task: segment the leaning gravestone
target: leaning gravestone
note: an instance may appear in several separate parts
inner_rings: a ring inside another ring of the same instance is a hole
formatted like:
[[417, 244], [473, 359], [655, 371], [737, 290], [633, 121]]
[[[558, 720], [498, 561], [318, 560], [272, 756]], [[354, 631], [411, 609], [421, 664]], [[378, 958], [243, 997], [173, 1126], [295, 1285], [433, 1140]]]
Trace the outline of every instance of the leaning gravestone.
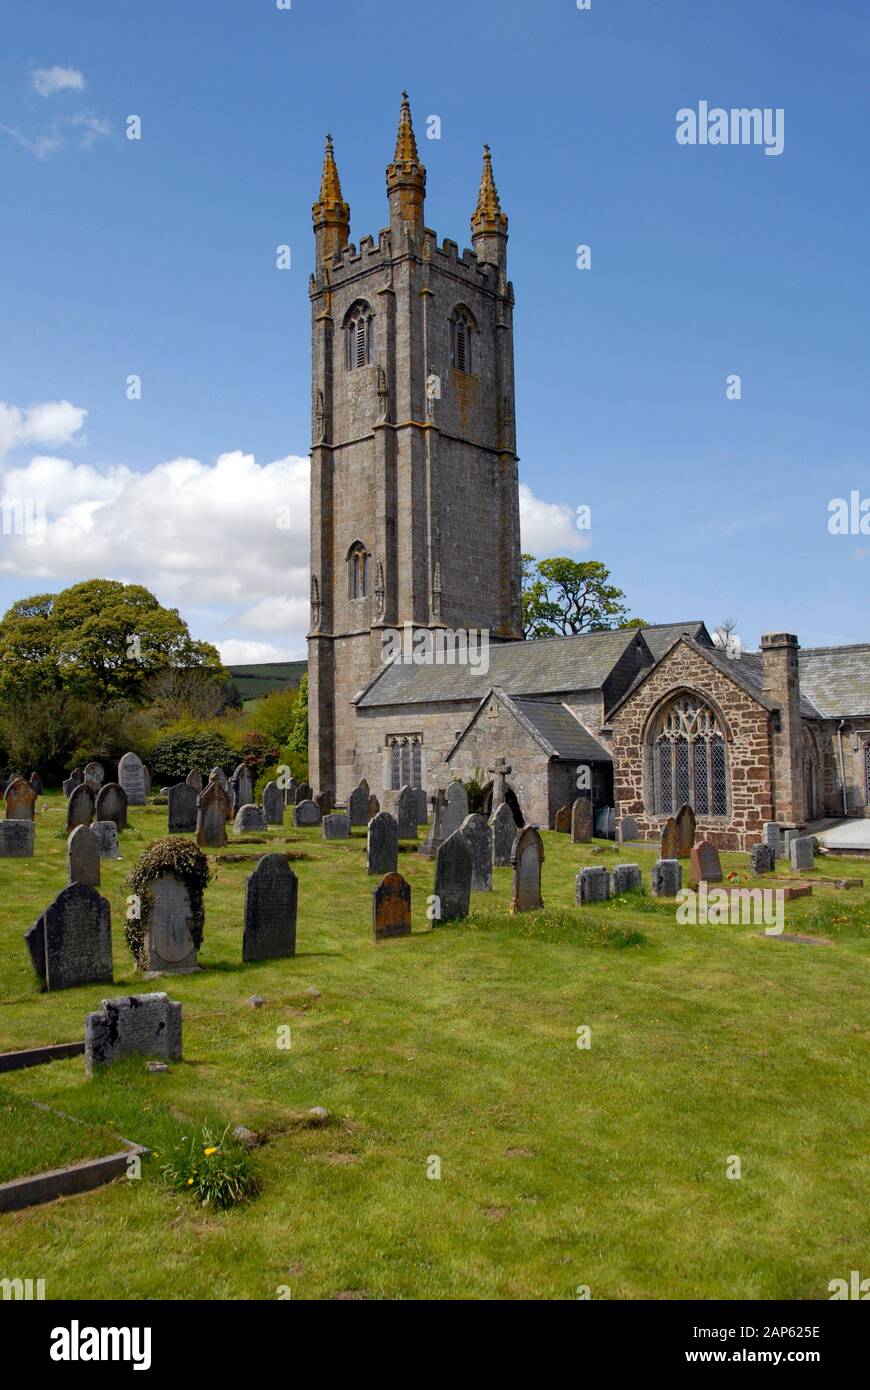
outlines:
[[193, 834], [197, 829], [198, 795], [195, 784], [188, 782], [184, 782], [170, 788], [168, 795], [168, 834]]
[[235, 817], [233, 829], [236, 833], [263, 830], [267, 827], [262, 809], [254, 804], [246, 804], [240, 807]]
[[25, 936], [33, 965], [46, 990], [50, 991], [90, 984], [113, 982], [110, 905], [95, 889], [79, 883], [73, 883], [61, 891]]
[[771, 849], [774, 859], [778, 859], [782, 857], [782, 839], [780, 825], [776, 822], [765, 822], [762, 827], [762, 841]]
[[146, 804], [146, 785], [145, 772], [141, 759], [134, 753], [128, 752], [120, 760], [118, 766], [118, 783], [126, 793], [129, 805], [141, 806]]
[[603, 866], [593, 866], [582, 870], [575, 878], [575, 902], [580, 905], [585, 905], [591, 902], [607, 901], [609, 894], [609, 881], [607, 871]]
[[104, 770], [101, 764], [97, 762], [91, 762], [86, 765], [83, 775], [83, 782], [90, 787], [94, 795], [98, 792], [103, 783], [105, 776]]
[[750, 846], [750, 865], [752, 874], [756, 876], [771, 874], [774, 870], [774, 855], [770, 846], [765, 843], [758, 843]]
[[69, 883], [80, 883], [93, 888], [100, 887], [100, 844], [88, 826], [80, 825], [75, 828], [68, 838], [67, 849], [67, 867]]
[[86, 1074], [91, 1075], [95, 1067], [110, 1064], [130, 1055], [139, 1055], [167, 1062], [180, 1060], [182, 1053], [182, 1003], [170, 1001], [166, 993], [156, 992], [103, 1000], [99, 1011], [86, 1015], [84, 1040]]
[[592, 837], [592, 799], [587, 795], [581, 795], [573, 804], [571, 812], [571, 833], [572, 843], [585, 843], [590, 841]]
[[678, 840], [676, 858], [688, 858], [695, 842], [696, 822], [695, 813], [689, 804], [683, 804], [679, 810], [675, 820]]
[[324, 840], [348, 839], [350, 835], [350, 829], [346, 812], [334, 812], [322, 817], [322, 835]]
[[441, 924], [447, 921], [467, 916], [470, 904], [472, 869], [471, 856], [464, 837], [457, 831], [444, 840], [437, 850], [434, 889], [436, 915], [432, 925]]
[[298, 879], [290, 867], [285, 855], [274, 853], [264, 856], [246, 880], [245, 896], [243, 947], [243, 961], [255, 961], [295, 955], [298, 890]]
[[517, 832], [513, 813], [507, 802], [502, 802], [490, 818], [489, 824], [492, 834], [493, 867], [505, 867], [510, 866], [514, 840]]
[[297, 785], [295, 793], [295, 804], [299, 804], [304, 800], [313, 800], [313, 790], [310, 784], [304, 782]]
[[43, 795], [44, 789], [43, 779], [37, 771], [33, 771], [29, 780], [30, 785], [37, 796]]
[[364, 781], [352, 790], [348, 800], [348, 817], [351, 828], [367, 825], [370, 818], [368, 813], [369, 793], [368, 784]]
[[35, 825], [33, 821], [3, 820], [0, 823], [0, 858], [23, 857], [31, 857], [34, 851], [35, 839]]
[[387, 812], [378, 812], [368, 824], [367, 837], [367, 875], [393, 874], [397, 872], [398, 840], [398, 830], [396, 820]]
[[90, 829], [99, 846], [101, 859], [120, 860], [117, 826], [111, 821], [94, 822]]
[[417, 824], [418, 802], [417, 790], [406, 784], [399, 792], [396, 805], [396, 815], [399, 840], [417, 839]]
[[262, 800], [263, 814], [267, 825], [283, 825], [284, 815], [284, 802], [282, 792], [275, 781], [271, 781], [263, 788]]
[[663, 861], [679, 859], [679, 836], [675, 819], [672, 815], [667, 820], [661, 834], [660, 857]]
[[620, 819], [618, 830], [618, 840], [622, 843], [636, 841], [639, 837], [637, 823], [634, 817], [627, 816]]
[[199, 968], [197, 964], [197, 953], [192, 934], [192, 911], [188, 887], [172, 870], [163, 870], [150, 880], [148, 886], [152, 900], [147, 921], [147, 931], [144, 946], [145, 973], [188, 973]]
[[6, 818], [12, 820], [33, 821], [35, 817], [34, 807], [38, 796], [29, 783], [19, 777], [13, 780], [7, 788], [5, 796], [5, 812]]
[[676, 858], [660, 859], [653, 865], [651, 877], [651, 886], [653, 895], [657, 897], [676, 897], [682, 887], [682, 865], [680, 860]]
[[373, 906], [373, 933], [375, 942], [411, 933], [411, 887], [398, 872], [390, 872], [384, 876], [381, 882], [372, 894]]
[[94, 794], [89, 784], [85, 782], [73, 791], [67, 803], [67, 829], [72, 830], [78, 825], [90, 825], [94, 818], [95, 810], [95, 799]]
[[718, 851], [709, 841], [703, 840], [691, 850], [689, 876], [692, 887], [696, 887], [702, 882], [721, 882], [723, 878], [721, 863]]
[[188, 773], [186, 779], [186, 783], [195, 789], [198, 795], [203, 789], [203, 778], [201, 772], [197, 769], [191, 769]]
[[554, 832], [569, 834], [571, 826], [571, 806], [565, 804], [557, 810], [554, 823]]
[[458, 830], [468, 813], [468, 804], [467, 795], [464, 784], [458, 780], [454, 780], [449, 784], [447, 789], [442, 834], [445, 839]]
[[126, 830], [128, 823], [127, 811], [128, 799], [122, 786], [116, 783], [106, 783], [101, 788], [96, 797], [95, 816], [97, 822], [109, 821], [113, 822], [119, 832]]
[[516, 835], [510, 861], [513, 868], [513, 897], [510, 911], [515, 912], [539, 909], [543, 907], [541, 892], [541, 867], [544, 860], [543, 842], [536, 828], [528, 826]]
[[212, 780], [197, 799], [196, 842], [199, 848], [223, 848], [227, 843], [226, 826], [230, 802], [217, 780]]
[[791, 868], [795, 870], [807, 870], [813, 868], [814, 855], [813, 850], [813, 836], [795, 836], [789, 840], [789, 856]]
[[294, 822], [297, 827], [314, 826], [318, 825], [321, 819], [319, 809], [313, 800], [307, 799], [297, 803], [294, 809]]
[[459, 833], [463, 835], [472, 860], [472, 891], [492, 891], [492, 870], [493, 848], [492, 832], [485, 817], [477, 813], [472, 813], [463, 820]]

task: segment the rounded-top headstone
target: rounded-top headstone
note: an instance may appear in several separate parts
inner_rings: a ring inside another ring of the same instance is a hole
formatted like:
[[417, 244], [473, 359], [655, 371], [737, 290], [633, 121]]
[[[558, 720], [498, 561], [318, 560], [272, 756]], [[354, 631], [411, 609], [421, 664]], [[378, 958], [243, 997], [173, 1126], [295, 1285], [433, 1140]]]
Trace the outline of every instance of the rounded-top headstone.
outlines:
[[140, 758], [134, 752], [128, 752], [120, 760], [118, 766], [118, 782], [125, 792], [130, 805], [146, 805], [146, 783], [144, 767]]
[[93, 888], [100, 887], [100, 844], [88, 826], [79, 825], [69, 834], [67, 848], [67, 859], [68, 879], [70, 883], [80, 883]]
[[240, 807], [234, 821], [234, 831], [239, 834], [246, 831], [263, 830], [267, 827], [262, 809], [253, 803], [249, 803]]

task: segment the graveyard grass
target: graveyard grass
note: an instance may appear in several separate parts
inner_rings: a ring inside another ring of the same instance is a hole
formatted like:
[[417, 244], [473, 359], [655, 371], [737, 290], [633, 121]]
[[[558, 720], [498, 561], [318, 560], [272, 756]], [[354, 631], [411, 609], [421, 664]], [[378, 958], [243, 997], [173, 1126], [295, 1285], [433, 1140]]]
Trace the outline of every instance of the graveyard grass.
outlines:
[[[649, 883], [653, 847], [628, 844], [616, 855], [545, 832], [544, 912], [509, 916], [510, 870], [494, 870], [494, 894], [472, 894], [472, 919], [430, 930], [425, 914], [434, 865], [401, 852], [398, 867], [412, 883], [414, 935], [374, 946], [364, 832], [327, 845], [317, 829], [271, 828], [247, 852], [288, 848], [300, 880], [296, 958], [241, 966], [242, 904], [249, 863], [220, 863], [208, 891], [201, 974], [142, 982], [123, 943], [124, 877], [148, 842], [165, 834], [166, 806], [132, 808], [118, 863], [102, 861], [103, 891], [112, 907], [115, 984], [39, 994], [21, 935], [66, 882], [62, 797], [40, 797], [35, 858], [0, 862], [0, 1050], [81, 1039], [84, 1016], [106, 996], [164, 988], [183, 1004], [183, 1061], [156, 1075], [132, 1058], [87, 1081], [81, 1056], [0, 1078], [0, 1137], [9, 1177], [104, 1153], [117, 1135], [152, 1147], [140, 1178], [0, 1218], [4, 1276], [45, 1278], [48, 1298], [275, 1298], [283, 1285], [297, 1298], [573, 1298], [584, 1284], [595, 1298], [829, 1298], [828, 1282], [866, 1264], [870, 1167], [865, 1140], [868, 1088], [867, 975], [870, 891], [824, 889], [786, 906], [786, 930], [826, 937], [833, 944], [808, 946], [762, 937], [755, 927], [677, 926], [673, 904], [640, 897], [582, 910], [573, 906], [574, 874], [589, 863], [639, 862]], [[266, 1137], [253, 1158], [263, 1191], [254, 1201], [222, 1214], [204, 1208], [159, 1181], [160, 1158], [176, 1140], [229, 1122]], [[824, 859], [808, 876], [870, 876], [867, 861]], [[33, 1101], [85, 1123], [55, 1124]], [[747, 856], [724, 855], [724, 868], [746, 870]], [[589, 1050], [576, 1047], [581, 1025], [592, 1028]], [[734, 1154], [743, 1166], [739, 1181], [725, 1175]], [[290, 1049], [275, 1046], [282, 1024], [290, 1027]], [[315, 1105], [328, 1108], [325, 1125], [308, 1114]], [[437, 1155], [441, 1180], [426, 1177]]]

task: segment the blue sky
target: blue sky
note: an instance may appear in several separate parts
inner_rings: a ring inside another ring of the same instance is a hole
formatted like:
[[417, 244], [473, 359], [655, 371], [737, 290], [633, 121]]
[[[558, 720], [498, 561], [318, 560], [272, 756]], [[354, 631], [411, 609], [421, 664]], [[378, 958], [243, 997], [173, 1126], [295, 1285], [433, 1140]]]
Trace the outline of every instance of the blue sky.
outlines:
[[[234, 660], [303, 655], [308, 581], [304, 458], [309, 444], [309, 273], [312, 263], [311, 204], [318, 190], [324, 133], [332, 131], [355, 242], [387, 222], [384, 169], [392, 155], [401, 89], [408, 88], [428, 178], [427, 224], [467, 246], [484, 141], [490, 142], [502, 204], [510, 219], [510, 273], [516, 288], [517, 409], [526, 548], [603, 559], [635, 611], [651, 621], [733, 617], [747, 646], [767, 630], [795, 630], [804, 645], [869, 641], [870, 537], [829, 535], [828, 501], [870, 489], [868, 464], [868, 82], [870, 11], [857, 0], [821, 7], [789, 1], [597, 0], [584, 12], [572, 0], [296, 1], [284, 12], [271, 0], [129, 4], [40, 2], [0, 19], [0, 161], [4, 190], [0, 303], [0, 486], [5, 497], [46, 497], [46, 540], [0, 534], [0, 604], [101, 573], [146, 583]], [[784, 152], [771, 158], [758, 146], [678, 146], [675, 113], [699, 105], [784, 109]], [[570, 524], [578, 504], [593, 508], [589, 538]], [[275, 531], [274, 507], [291, 506], [291, 530]], [[276, 270], [275, 248], [292, 247], [293, 270]], [[743, 399], [726, 400], [726, 377], [740, 374]], [[124, 138], [128, 115], [141, 116], [142, 140]], [[441, 117], [442, 139], [425, 139], [426, 116]], [[577, 245], [592, 247], [592, 269], [576, 269]], [[127, 376], [141, 376], [142, 400], [127, 400]]]

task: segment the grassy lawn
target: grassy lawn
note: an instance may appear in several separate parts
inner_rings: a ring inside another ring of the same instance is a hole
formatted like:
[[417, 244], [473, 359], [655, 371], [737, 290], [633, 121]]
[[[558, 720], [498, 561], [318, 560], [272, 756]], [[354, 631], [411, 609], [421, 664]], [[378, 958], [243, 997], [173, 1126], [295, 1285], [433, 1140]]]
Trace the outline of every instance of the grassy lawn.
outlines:
[[[135, 1059], [87, 1081], [82, 1057], [0, 1077], [0, 1136], [6, 1148], [10, 1118], [22, 1116], [10, 1161], [42, 1169], [77, 1156], [82, 1134], [39, 1133], [33, 1100], [155, 1149], [140, 1179], [0, 1218], [3, 1275], [47, 1279], [47, 1297], [273, 1298], [282, 1284], [297, 1298], [571, 1298], [586, 1284], [593, 1298], [828, 1298], [827, 1282], [867, 1263], [868, 961], [870, 862], [824, 859], [808, 877], [867, 876], [868, 888], [843, 892], [817, 885], [814, 897], [786, 904], [786, 931], [824, 937], [832, 944], [806, 945], [760, 936], [758, 927], [677, 926], [673, 905], [637, 897], [583, 910], [573, 908], [573, 875], [586, 864], [638, 861], [648, 873], [656, 854], [644, 845], [600, 853], [545, 832], [544, 913], [509, 917], [510, 870], [496, 870], [493, 895], [475, 894], [471, 919], [431, 931], [425, 915], [434, 866], [403, 852], [399, 866], [413, 886], [414, 936], [373, 946], [363, 835], [326, 845], [315, 829], [266, 832], [300, 857], [298, 954], [294, 959], [241, 966], [242, 905], [247, 863], [220, 863], [207, 893], [203, 973], [144, 984], [123, 942], [124, 876], [144, 846], [166, 832], [166, 807], [133, 808], [120, 863], [103, 862], [103, 888], [112, 905], [116, 984], [40, 995], [21, 935], [66, 881], [62, 797], [41, 798], [34, 859], [0, 861], [0, 1050], [80, 1039], [85, 1015], [106, 995], [164, 988], [184, 1005], [184, 1061], [160, 1075]], [[223, 1214], [206, 1211], [158, 1180], [163, 1147], [207, 1122], [220, 1130], [230, 1120], [267, 1137], [254, 1156], [263, 1192], [248, 1205]], [[725, 855], [725, 868], [746, 871], [747, 855]], [[313, 1105], [329, 1109], [327, 1125], [310, 1123]], [[579, 1026], [591, 1027], [591, 1048], [576, 1047]], [[725, 1166], [736, 1154], [743, 1177], [729, 1181]], [[277, 1047], [278, 1029], [288, 1024], [293, 1046]], [[426, 1177], [437, 1155], [441, 1180]], [[121, 1231], [126, 1259], [115, 1258]]]

